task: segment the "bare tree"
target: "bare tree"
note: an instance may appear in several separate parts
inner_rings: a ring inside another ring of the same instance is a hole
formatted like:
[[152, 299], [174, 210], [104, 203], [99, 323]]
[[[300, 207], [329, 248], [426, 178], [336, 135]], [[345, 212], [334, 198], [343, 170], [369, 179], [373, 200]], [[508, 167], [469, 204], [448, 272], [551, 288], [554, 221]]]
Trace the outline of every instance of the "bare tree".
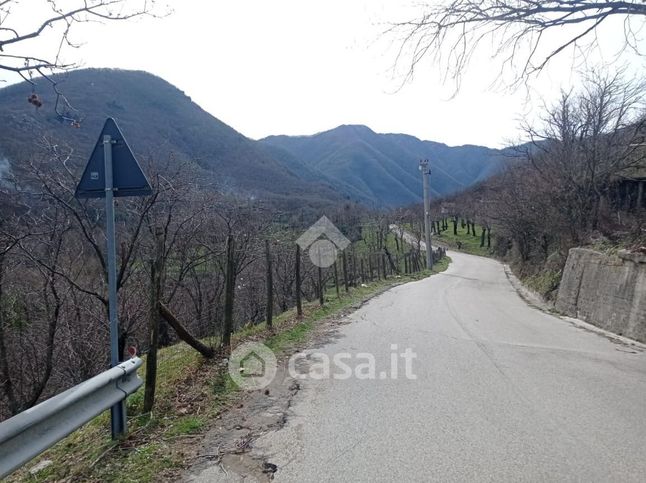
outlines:
[[[422, 59], [429, 57], [438, 62], [447, 79], [453, 79], [459, 89], [461, 77], [481, 44], [488, 42], [496, 46], [494, 53], [503, 59], [503, 67], [508, 66], [520, 68], [515, 81], [520, 82], [539, 72], [555, 57], [567, 50], [586, 47], [579, 51], [584, 55], [591, 48], [597, 47], [597, 28], [611, 17], [623, 17], [625, 48], [638, 51], [636, 30], [646, 19], [646, 2], [639, 0], [600, 1], [596, 0], [553, 0], [547, 1], [519, 0], [445, 0], [426, 5], [418, 18], [394, 24], [389, 32], [403, 34], [397, 61], [406, 60], [408, 79], [412, 76], [417, 65]], [[551, 36], [558, 31], [568, 33], [564, 39]], [[568, 27], [564, 32], [562, 27]]]
[[[536, 120], [523, 126], [529, 142], [508, 151], [511, 156], [507, 169], [498, 175], [446, 200], [462, 218], [462, 225], [472, 237], [477, 235], [472, 222], [481, 224], [480, 247], [488, 246], [498, 256], [509, 256], [520, 275], [532, 276], [545, 268], [554, 275], [553, 282], [558, 284], [558, 273], [566, 259], [567, 251], [574, 246], [605, 239], [620, 243], [641, 243], [643, 215], [632, 211], [632, 205], [626, 202], [626, 183], [644, 164], [646, 157], [643, 146], [646, 133], [643, 83], [624, 79], [621, 75], [592, 72], [586, 75], [584, 84], [575, 91], [563, 92], [560, 99], [552, 105], [544, 105]], [[454, 227], [457, 232], [457, 219]]]
[[532, 142], [522, 148], [533, 167], [558, 197], [562, 211], [570, 215], [570, 232], [574, 234], [597, 228], [601, 206], [607, 198], [612, 179], [626, 170], [644, 164], [644, 155], [640, 148], [644, 135], [644, 83], [626, 81], [619, 75], [605, 75], [590, 73], [580, 91], [574, 94], [563, 92], [557, 105], [545, 109], [540, 128], [525, 125], [525, 131]]
[[[245, 292], [252, 297], [257, 287], [257, 270], [251, 270], [252, 273], [238, 284], [239, 277], [263, 257], [262, 241], [258, 239], [259, 234], [265, 233], [271, 222], [271, 218], [266, 218], [265, 208], [258, 203], [230, 198], [213, 202], [210, 208], [213, 214], [212, 229], [206, 236], [202, 243], [205, 251], [213, 258], [225, 280], [225, 288], [224, 319], [222, 327], [222, 345], [230, 349], [231, 335], [236, 328], [235, 319], [235, 301], [239, 294]], [[255, 302], [238, 307], [241, 312], [238, 318], [253, 321], [260, 317], [262, 301]]]

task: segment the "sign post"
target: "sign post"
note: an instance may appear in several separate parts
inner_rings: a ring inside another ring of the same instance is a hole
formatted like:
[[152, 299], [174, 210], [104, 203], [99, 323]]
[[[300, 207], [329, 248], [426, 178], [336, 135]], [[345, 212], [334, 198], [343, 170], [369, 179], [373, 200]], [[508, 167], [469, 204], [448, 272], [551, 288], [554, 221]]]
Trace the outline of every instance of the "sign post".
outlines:
[[[114, 120], [109, 118], [106, 122], [98, 141], [85, 169], [75, 193], [75, 198], [105, 198], [107, 253], [108, 306], [110, 333], [111, 368], [118, 365], [122, 355], [119, 350], [119, 333], [117, 291], [116, 248], [114, 196], [144, 196], [152, 193], [150, 185]], [[117, 439], [125, 434], [127, 430], [125, 399], [111, 407], [111, 424], [112, 438]]]
[[[103, 135], [105, 186], [106, 230], [107, 246], [108, 272], [108, 291], [110, 334], [111, 368], [120, 363], [119, 344], [119, 328], [117, 306], [116, 253], [113, 178], [112, 149], [112, 139], [110, 135]], [[112, 438], [115, 439], [127, 433], [127, 424], [125, 399], [111, 407], [111, 424]]]

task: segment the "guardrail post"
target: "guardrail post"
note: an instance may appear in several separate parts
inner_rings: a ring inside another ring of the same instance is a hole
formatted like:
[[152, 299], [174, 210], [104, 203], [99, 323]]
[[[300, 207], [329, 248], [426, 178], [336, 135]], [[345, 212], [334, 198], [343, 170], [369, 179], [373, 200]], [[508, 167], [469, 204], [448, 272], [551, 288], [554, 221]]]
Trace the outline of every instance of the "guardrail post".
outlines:
[[7, 420], [0, 423], [0, 478], [3, 478], [109, 408], [119, 403], [124, 403], [127, 396], [133, 393], [144, 383], [135, 371], [142, 365], [142, 360], [135, 357], [116, 366], [35, 406]]

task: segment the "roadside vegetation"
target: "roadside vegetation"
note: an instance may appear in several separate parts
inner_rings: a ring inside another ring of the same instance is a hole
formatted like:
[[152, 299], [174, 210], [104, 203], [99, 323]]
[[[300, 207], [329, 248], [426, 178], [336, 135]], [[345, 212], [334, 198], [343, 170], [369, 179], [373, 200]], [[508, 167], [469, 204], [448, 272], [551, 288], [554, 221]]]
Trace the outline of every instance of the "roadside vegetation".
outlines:
[[[233, 405], [241, 404], [244, 393], [239, 391], [228, 375], [225, 358], [206, 359], [185, 343], [181, 342], [160, 350], [158, 354], [156, 404], [153, 411], [144, 411], [144, 386], [128, 399], [129, 433], [124, 440], [115, 442], [110, 439], [109, 412], [106, 412], [78, 430], [12, 476], [11, 481], [53, 481], [65, 480], [138, 482], [157, 481], [162, 478], [173, 479], [180, 471], [196, 461], [200, 457], [196, 447], [202, 435], [216, 424], [220, 413]], [[233, 346], [251, 340], [262, 342], [278, 354], [306, 342], [316, 327], [326, 319], [338, 316], [385, 290], [398, 284], [421, 279], [445, 270], [451, 261], [445, 256], [435, 264], [433, 272], [426, 270], [415, 273], [362, 283], [348, 292], [341, 291], [338, 296], [334, 287], [327, 288], [323, 307], [317, 300], [303, 304], [303, 317], [299, 318], [294, 307], [275, 317], [271, 329], [265, 322], [244, 326], [233, 335]], [[31, 474], [30, 470], [40, 465], [45, 467]], [[139, 373], [145, 378], [145, 364]]]
[[[431, 230], [432, 244], [434, 248], [440, 246], [470, 254], [481, 256], [493, 256], [492, 249], [493, 236], [491, 232], [491, 227], [478, 224], [467, 218], [463, 218], [457, 215], [438, 218], [432, 221]], [[396, 225], [400, 227], [399, 232], [403, 230], [412, 235], [415, 241], [414, 245], [417, 246], [425, 239], [423, 222], [415, 219], [415, 210], [411, 208], [397, 210], [394, 217], [401, 221]]]
[[[646, 131], [643, 104], [645, 89], [643, 83], [625, 79], [619, 74], [602, 74], [591, 72], [583, 86], [575, 92], [563, 92], [558, 102], [545, 108], [540, 122], [524, 126], [529, 142], [508, 149], [509, 165], [504, 172], [461, 193], [435, 201], [431, 206], [435, 239], [455, 249], [474, 254], [499, 258], [507, 262], [521, 280], [548, 300], [555, 298], [570, 247], [586, 246], [607, 253], [615, 253], [621, 249], [646, 250], [646, 152], [643, 141]], [[422, 237], [422, 225], [417, 221], [406, 226], [416, 237]], [[421, 212], [421, 206], [400, 210], [393, 218], [409, 212]]]
[[[308, 211], [287, 214], [269, 203], [238, 198], [195, 188], [189, 165], [158, 164], [149, 174], [154, 193], [149, 197], [119, 200], [117, 207], [118, 285], [120, 325], [119, 352], [124, 360], [130, 347], [142, 355], [144, 386], [128, 400], [130, 432], [124, 441], [110, 441], [108, 413], [101, 415], [42, 456], [43, 468], [34, 475], [23, 469], [13, 479], [108, 481], [152, 481], [190, 463], [195, 438], [213, 424], [214, 418], [236, 400], [235, 390], [224, 372], [223, 359], [240, 340], [251, 338], [264, 341], [276, 351], [306, 339], [318, 320], [334, 314], [394, 284], [428, 275], [418, 246], [408, 244], [389, 231], [389, 217], [349, 203], [331, 207], [325, 214], [350, 242], [331, 267], [319, 269], [296, 241], [319, 217]], [[68, 162], [72, 154], [61, 145], [44, 145], [41, 158], [30, 163], [13, 182], [24, 188], [13, 194], [0, 190], [0, 202], [7, 208], [0, 213], [0, 355], [0, 419], [6, 419], [108, 368], [107, 291], [105, 273], [104, 231], [100, 201], [78, 201], [72, 196], [77, 178]], [[42, 195], [36, 200], [30, 195], [35, 188]], [[446, 260], [438, 263], [436, 269], [445, 268]]]
[[491, 242], [489, 229], [476, 223], [471, 223], [467, 224], [465, 220], [459, 219], [456, 222], [455, 232], [453, 229], [453, 220], [447, 222], [448, 228], [442, 229], [438, 232], [434, 233], [434, 240], [438, 243], [445, 245], [452, 249], [470, 254], [481, 256], [491, 256]]

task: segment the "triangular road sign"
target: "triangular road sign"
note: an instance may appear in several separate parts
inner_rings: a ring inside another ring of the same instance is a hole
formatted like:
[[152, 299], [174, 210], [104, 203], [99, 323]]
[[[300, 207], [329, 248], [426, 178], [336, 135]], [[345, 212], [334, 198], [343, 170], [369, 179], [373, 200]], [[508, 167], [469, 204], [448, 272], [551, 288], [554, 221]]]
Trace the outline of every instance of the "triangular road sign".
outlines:
[[105, 173], [103, 140], [105, 135], [110, 135], [112, 139], [113, 191], [115, 197], [136, 196], [143, 196], [152, 194], [151, 187], [141, 168], [114, 119], [108, 117], [101, 133], [75, 192], [75, 198], [105, 198]]

